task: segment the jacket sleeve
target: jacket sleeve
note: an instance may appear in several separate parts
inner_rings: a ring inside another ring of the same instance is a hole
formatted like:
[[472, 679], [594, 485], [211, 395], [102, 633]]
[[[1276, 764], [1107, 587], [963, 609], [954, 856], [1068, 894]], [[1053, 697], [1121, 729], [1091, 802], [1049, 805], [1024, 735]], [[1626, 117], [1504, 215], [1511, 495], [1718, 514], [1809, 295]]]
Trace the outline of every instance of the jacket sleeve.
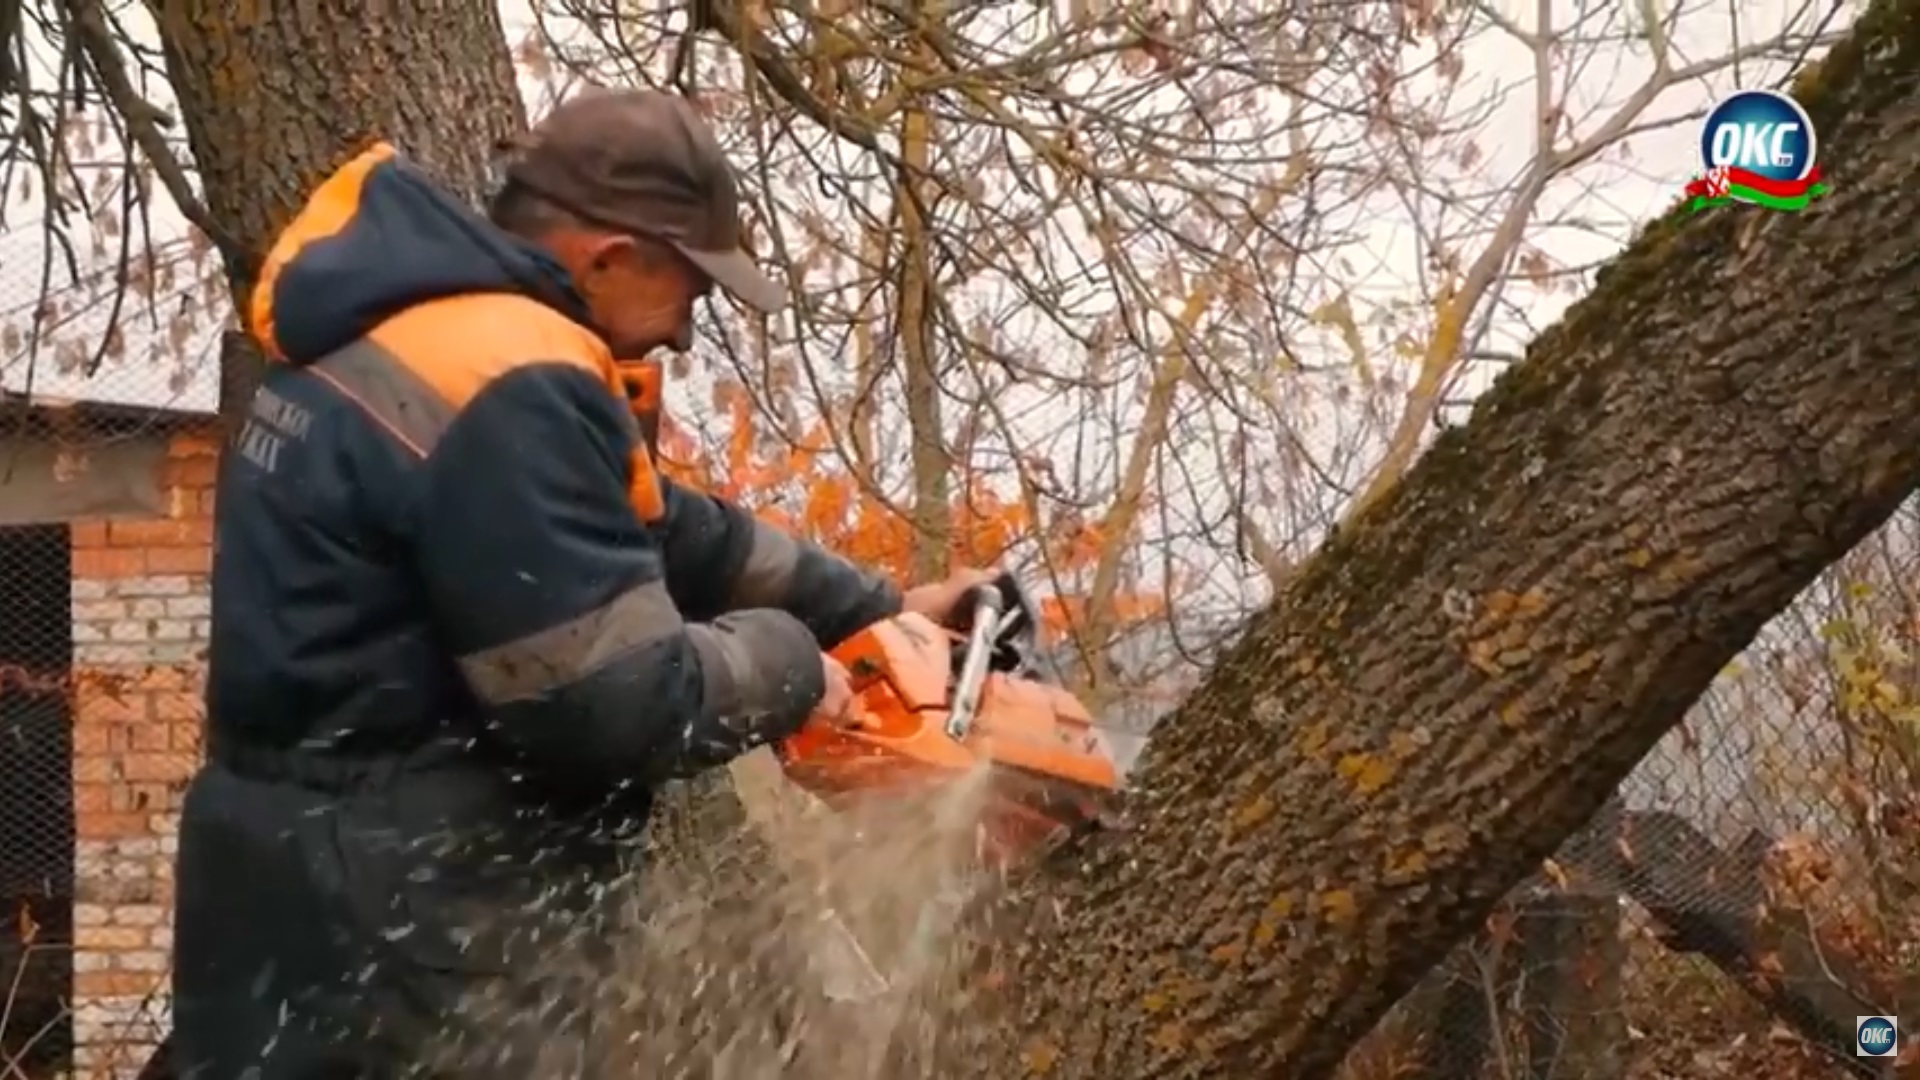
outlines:
[[790, 614], [770, 607], [740, 609], [700, 623], [686, 620], [668, 591], [660, 530], [642, 523], [627, 496], [637, 431], [629, 413], [587, 373], [567, 365], [545, 364], [512, 371], [491, 383], [462, 411], [428, 460], [418, 519], [418, 561], [436, 623], [497, 738], [523, 754], [532, 767], [600, 782], [654, 781], [714, 766], [796, 729], [825, 692], [819, 650], [808, 628]]
[[687, 610], [708, 613], [775, 608], [797, 617], [812, 633], [821, 650], [831, 649], [856, 631], [901, 611], [901, 594], [892, 584], [809, 542], [799, 540], [725, 501], [664, 480], [668, 519], [664, 544], [675, 596]]

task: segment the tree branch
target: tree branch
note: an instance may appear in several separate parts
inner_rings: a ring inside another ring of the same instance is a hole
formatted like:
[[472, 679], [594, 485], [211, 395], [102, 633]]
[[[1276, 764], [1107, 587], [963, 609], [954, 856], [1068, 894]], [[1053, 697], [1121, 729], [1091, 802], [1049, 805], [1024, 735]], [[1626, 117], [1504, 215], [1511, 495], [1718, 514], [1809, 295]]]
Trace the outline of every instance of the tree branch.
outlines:
[[156, 177], [183, 216], [222, 251], [230, 266], [256, 267], [262, 255], [244, 250], [234, 237], [216, 221], [192, 185], [186, 167], [167, 142], [163, 130], [174, 126], [173, 117], [142, 97], [128, 74], [120, 49], [99, 0], [66, 0], [68, 31], [83, 52], [103, 94], [123, 120], [128, 135], [154, 171]]

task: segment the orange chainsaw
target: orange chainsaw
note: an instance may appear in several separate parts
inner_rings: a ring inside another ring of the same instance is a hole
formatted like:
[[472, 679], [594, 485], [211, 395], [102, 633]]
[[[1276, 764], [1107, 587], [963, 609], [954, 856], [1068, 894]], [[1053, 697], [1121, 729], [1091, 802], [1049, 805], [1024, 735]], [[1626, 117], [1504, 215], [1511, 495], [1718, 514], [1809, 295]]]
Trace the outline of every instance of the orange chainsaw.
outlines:
[[1007, 574], [971, 591], [963, 601], [964, 629], [950, 630], [916, 613], [905, 613], [867, 627], [831, 650], [849, 671], [853, 696], [852, 715], [838, 724], [814, 720], [777, 746], [787, 777], [827, 804], [891, 792], [904, 794], [955, 781], [985, 767], [987, 789], [980, 854], [988, 865], [999, 869], [1074, 830], [1100, 823], [1121, 783], [1117, 767], [1096, 736], [1092, 717], [1076, 698], [1041, 674], [1036, 655], [1038, 617], [1030, 597], [1015, 578]]

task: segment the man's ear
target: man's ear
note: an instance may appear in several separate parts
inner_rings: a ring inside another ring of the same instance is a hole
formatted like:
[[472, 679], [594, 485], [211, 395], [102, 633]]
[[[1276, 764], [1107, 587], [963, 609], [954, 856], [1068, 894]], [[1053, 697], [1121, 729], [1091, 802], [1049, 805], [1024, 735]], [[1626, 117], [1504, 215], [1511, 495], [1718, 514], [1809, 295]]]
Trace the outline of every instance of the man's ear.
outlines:
[[586, 238], [583, 262], [592, 272], [603, 272], [629, 262], [637, 243], [635, 238], [621, 234], [598, 233]]
[[617, 234], [592, 233], [576, 235], [572, 262], [575, 288], [585, 297], [590, 299], [605, 294], [617, 294], [621, 286], [620, 276], [630, 268], [630, 253], [635, 243], [632, 238]]

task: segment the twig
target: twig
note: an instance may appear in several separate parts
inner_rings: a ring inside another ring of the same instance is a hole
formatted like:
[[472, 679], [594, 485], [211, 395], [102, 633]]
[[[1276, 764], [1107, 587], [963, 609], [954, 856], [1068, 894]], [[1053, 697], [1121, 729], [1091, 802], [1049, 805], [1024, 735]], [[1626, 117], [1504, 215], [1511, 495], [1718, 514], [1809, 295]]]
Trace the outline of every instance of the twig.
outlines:
[[261, 260], [260, 254], [244, 248], [214, 217], [194, 189], [184, 166], [167, 142], [162, 130], [174, 126], [173, 118], [140, 95], [128, 75], [118, 45], [98, 0], [64, 0], [68, 16], [68, 29], [85, 54], [98, 85], [123, 122], [125, 134], [134, 142], [183, 216], [221, 250], [230, 267], [252, 273]]

